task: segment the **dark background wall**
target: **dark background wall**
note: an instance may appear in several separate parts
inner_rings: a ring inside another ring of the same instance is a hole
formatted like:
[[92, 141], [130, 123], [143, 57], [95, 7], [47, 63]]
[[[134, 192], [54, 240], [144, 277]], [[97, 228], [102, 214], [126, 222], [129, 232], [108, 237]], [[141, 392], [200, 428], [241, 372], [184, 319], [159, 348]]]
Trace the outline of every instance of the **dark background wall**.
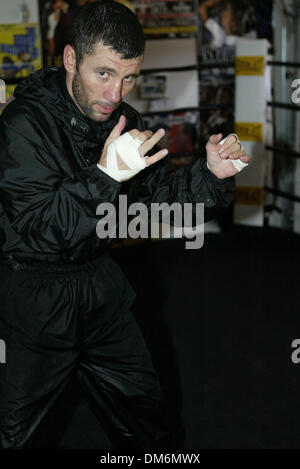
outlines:
[[[202, 250], [188, 250], [184, 248], [184, 240], [167, 240], [113, 249], [113, 255], [129, 278], [137, 293], [134, 311], [152, 354], [167, 400], [164, 418], [176, 429], [178, 447], [182, 447], [184, 438], [187, 448], [300, 448], [299, 428], [300, 408], [299, 388], [300, 364], [294, 364], [291, 359], [293, 339], [300, 338], [299, 306], [300, 302], [299, 265], [300, 257], [300, 236], [280, 230], [242, 227], [234, 227], [221, 234], [207, 234]], [[112, 447], [89, 408], [77, 383], [72, 380], [47, 418], [42, 424], [34, 442], [35, 447], [107, 448]]]

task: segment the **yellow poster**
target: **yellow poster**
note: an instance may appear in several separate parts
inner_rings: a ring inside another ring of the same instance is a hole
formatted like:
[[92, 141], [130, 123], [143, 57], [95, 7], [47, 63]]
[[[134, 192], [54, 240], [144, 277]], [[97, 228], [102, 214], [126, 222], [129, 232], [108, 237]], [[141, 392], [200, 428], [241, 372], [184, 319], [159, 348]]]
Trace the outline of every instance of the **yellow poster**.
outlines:
[[28, 76], [30, 73], [34, 72], [42, 67], [41, 42], [39, 24], [37, 23], [27, 23], [23, 24], [14, 24], [0, 25], [0, 78], [19, 78]]
[[234, 126], [235, 132], [238, 135], [240, 140], [253, 141], [263, 142], [263, 123], [259, 123], [235, 122]]
[[265, 56], [237, 56], [235, 59], [235, 67], [236, 75], [247, 75], [245, 76], [254, 75], [264, 75], [265, 71]]
[[263, 206], [263, 201], [264, 191], [263, 187], [238, 186], [236, 186], [235, 201], [236, 204], [245, 205]]

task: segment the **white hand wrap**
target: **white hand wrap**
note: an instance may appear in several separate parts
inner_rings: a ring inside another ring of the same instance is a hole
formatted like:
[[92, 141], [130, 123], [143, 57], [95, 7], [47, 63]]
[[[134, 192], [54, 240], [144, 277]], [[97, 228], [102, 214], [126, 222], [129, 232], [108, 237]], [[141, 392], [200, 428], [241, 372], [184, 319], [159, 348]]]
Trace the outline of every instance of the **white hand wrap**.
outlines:
[[[127, 132], [120, 136], [108, 145], [107, 152], [107, 166], [106, 168], [99, 164], [97, 164], [98, 168], [100, 169], [114, 179], [121, 182], [129, 179], [146, 167], [145, 157], [143, 157], [139, 154], [138, 149], [143, 142], [136, 138], [134, 138]], [[117, 154], [130, 169], [124, 170], [119, 170], [117, 159]]]
[[[240, 159], [236, 159], [234, 160], [230, 160], [235, 167], [239, 172], [249, 164], [247, 163], [242, 162]], [[223, 145], [228, 137], [227, 135], [227, 137], [223, 139], [220, 143], [222, 145]], [[238, 143], [240, 143], [238, 136], [235, 134], [231, 134], [229, 135], [234, 135], [236, 138]], [[241, 144], [241, 149], [243, 149], [243, 147]]]

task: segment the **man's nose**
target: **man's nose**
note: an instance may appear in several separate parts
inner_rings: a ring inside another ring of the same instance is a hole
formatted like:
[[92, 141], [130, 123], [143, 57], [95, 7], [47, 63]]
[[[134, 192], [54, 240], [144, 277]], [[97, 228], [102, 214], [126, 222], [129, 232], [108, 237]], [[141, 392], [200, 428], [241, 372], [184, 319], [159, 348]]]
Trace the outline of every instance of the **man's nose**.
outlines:
[[121, 100], [122, 96], [122, 84], [119, 82], [114, 82], [116, 83], [112, 84], [111, 85], [106, 91], [104, 97], [109, 101], [114, 103], [118, 103]]

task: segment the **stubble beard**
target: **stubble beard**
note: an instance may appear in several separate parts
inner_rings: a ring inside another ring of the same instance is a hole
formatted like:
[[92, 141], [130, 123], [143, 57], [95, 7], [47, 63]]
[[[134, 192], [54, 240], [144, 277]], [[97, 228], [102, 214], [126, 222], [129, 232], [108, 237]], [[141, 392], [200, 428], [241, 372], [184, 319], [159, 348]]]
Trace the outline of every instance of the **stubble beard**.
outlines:
[[79, 74], [78, 70], [74, 76], [72, 84], [72, 90], [74, 98], [77, 104], [80, 108], [83, 113], [88, 117], [93, 120], [97, 120], [99, 119], [95, 119], [95, 113], [93, 109], [89, 106], [86, 94], [83, 88], [80, 73]]
[[[72, 90], [74, 98], [77, 104], [83, 113], [89, 118], [97, 122], [102, 122], [106, 121], [111, 118], [112, 113], [108, 114], [98, 114], [88, 102], [88, 98], [83, 86], [80, 74], [77, 70], [74, 76], [72, 84]], [[114, 110], [120, 105], [114, 105]]]

